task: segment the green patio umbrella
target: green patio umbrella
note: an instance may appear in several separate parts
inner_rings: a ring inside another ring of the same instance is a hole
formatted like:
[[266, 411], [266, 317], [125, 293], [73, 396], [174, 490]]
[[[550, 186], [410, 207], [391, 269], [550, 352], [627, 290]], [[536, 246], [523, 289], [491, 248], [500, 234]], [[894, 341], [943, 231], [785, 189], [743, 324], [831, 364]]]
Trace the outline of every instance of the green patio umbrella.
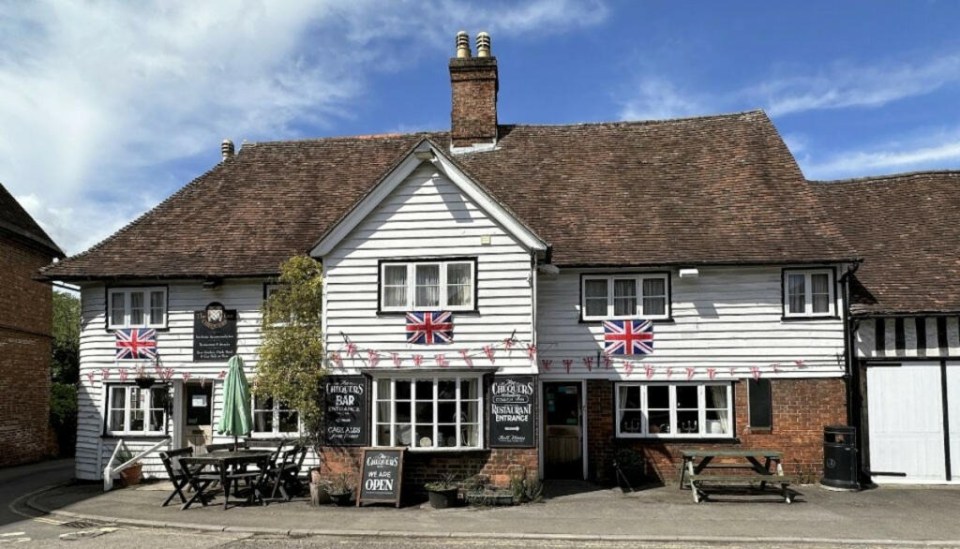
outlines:
[[243, 368], [243, 361], [240, 357], [235, 355], [228, 360], [228, 372], [224, 382], [224, 395], [223, 412], [218, 425], [219, 434], [233, 435], [236, 443], [239, 436], [247, 436], [252, 430], [251, 405], [251, 395], [248, 383]]

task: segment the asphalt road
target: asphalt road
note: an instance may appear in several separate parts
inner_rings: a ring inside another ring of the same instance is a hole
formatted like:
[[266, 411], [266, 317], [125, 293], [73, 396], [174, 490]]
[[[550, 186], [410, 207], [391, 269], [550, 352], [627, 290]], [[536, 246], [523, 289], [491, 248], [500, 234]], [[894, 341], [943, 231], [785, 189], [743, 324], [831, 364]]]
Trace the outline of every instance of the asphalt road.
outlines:
[[0, 549], [8, 546], [20, 548], [49, 547], [85, 549], [90, 548], [120, 549], [139, 548], [167, 548], [186, 549], [220, 547], [250, 537], [244, 534], [187, 532], [171, 530], [133, 528], [101, 523], [76, 521], [56, 516], [43, 516], [25, 506], [24, 502], [30, 494], [49, 486], [69, 481], [73, 476], [73, 460], [58, 460], [20, 467], [0, 469]]

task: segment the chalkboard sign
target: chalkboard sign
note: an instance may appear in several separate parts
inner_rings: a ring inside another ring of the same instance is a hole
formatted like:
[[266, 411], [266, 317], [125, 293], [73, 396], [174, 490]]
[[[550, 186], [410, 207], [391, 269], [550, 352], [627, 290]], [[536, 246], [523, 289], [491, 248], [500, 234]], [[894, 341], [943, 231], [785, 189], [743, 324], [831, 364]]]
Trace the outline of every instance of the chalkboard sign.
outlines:
[[362, 376], [332, 376], [326, 378], [324, 387], [325, 399], [324, 434], [326, 444], [334, 446], [364, 446], [368, 444], [369, 427], [370, 423], [367, 400], [367, 380]]
[[361, 467], [361, 477], [357, 500], [358, 507], [363, 503], [394, 503], [398, 508], [400, 504], [404, 454], [405, 448], [366, 448], [363, 452]]
[[772, 391], [771, 384], [769, 379], [753, 379], [748, 382], [749, 389], [748, 394], [749, 421], [751, 429], [756, 429], [767, 430], [772, 428]]
[[227, 310], [219, 303], [214, 302], [208, 305], [204, 311], [194, 311], [194, 328], [193, 361], [198, 362], [212, 361], [224, 362], [237, 353], [237, 310]]
[[490, 447], [535, 447], [536, 384], [536, 379], [532, 376], [505, 376], [494, 378], [491, 388], [490, 429]]

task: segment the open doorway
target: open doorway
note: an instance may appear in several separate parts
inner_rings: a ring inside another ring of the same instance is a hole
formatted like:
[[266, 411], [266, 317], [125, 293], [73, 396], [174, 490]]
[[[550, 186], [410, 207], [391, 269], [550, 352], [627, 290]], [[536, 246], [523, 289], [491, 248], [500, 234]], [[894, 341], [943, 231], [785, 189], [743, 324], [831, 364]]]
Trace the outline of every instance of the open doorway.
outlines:
[[582, 448], [583, 424], [581, 382], [545, 382], [543, 386], [545, 435], [544, 440], [544, 474], [547, 479], [583, 479], [583, 459]]
[[212, 443], [213, 432], [212, 427], [212, 397], [213, 383], [204, 384], [198, 383], [185, 383], [184, 388], [184, 395], [182, 415], [183, 419], [182, 431], [184, 435], [184, 441], [187, 446], [197, 448]]

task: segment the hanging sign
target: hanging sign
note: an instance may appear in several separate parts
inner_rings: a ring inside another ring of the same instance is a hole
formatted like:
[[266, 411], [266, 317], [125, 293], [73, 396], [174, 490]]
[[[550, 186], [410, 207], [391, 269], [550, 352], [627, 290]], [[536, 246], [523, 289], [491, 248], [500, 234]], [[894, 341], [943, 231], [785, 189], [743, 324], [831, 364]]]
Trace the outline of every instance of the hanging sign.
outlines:
[[490, 447], [535, 447], [536, 381], [535, 376], [495, 376], [491, 385], [490, 430]]
[[226, 310], [222, 304], [214, 302], [209, 304], [203, 311], [194, 311], [193, 352], [193, 362], [224, 362], [237, 353], [237, 310]]
[[368, 444], [369, 426], [369, 418], [367, 400], [367, 382], [364, 376], [328, 376], [324, 382], [325, 395], [324, 434], [326, 444], [334, 446], [364, 446]]
[[361, 467], [360, 485], [358, 489], [357, 504], [358, 508], [362, 503], [394, 503], [398, 508], [400, 505], [404, 452], [405, 448], [365, 448], [363, 452]]

